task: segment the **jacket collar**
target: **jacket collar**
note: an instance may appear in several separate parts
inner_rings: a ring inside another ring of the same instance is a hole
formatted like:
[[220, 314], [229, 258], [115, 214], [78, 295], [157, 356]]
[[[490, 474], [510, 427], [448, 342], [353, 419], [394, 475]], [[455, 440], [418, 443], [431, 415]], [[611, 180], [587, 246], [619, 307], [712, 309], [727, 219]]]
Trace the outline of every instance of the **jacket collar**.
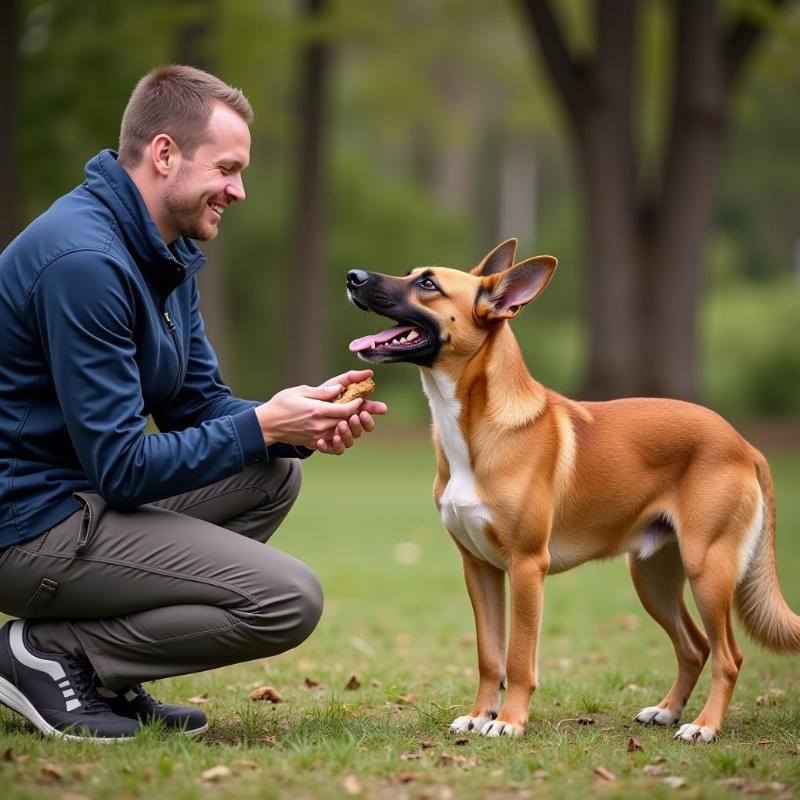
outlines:
[[193, 240], [182, 236], [168, 246], [164, 241], [146, 207], [138, 189], [126, 171], [117, 161], [117, 152], [106, 148], [88, 162], [85, 169], [86, 180], [84, 185], [110, 209], [116, 219], [127, 246], [142, 269], [157, 283], [174, 287], [195, 273], [206, 264], [207, 260]]

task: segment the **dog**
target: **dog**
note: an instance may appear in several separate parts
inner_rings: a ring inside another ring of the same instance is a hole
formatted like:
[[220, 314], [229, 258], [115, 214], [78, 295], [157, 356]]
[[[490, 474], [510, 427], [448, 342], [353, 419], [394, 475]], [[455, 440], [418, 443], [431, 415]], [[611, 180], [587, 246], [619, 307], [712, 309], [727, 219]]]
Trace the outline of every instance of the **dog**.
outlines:
[[[643, 606], [670, 636], [677, 658], [677, 677], [661, 703], [641, 709], [635, 720], [652, 725], [676, 725], [710, 653], [712, 674], [709, 697], [696, 719], [679, 727], [675, 739], [707, 743], [718, 737], [743, 659], [732, 628], [731, 611], [734, 606], [749, 636], [777, 652], [800, 652], [800, 618], [789, 609], [779, 587], [775, 564], [775, 497], [767, 460], [715, 412], [698, 405], [669, 399], [635, 398], [598, 402], [575, 402], [548, 389], [530, 376], [509, 322], [547, 287], [558, 260], [545, 255], [515, 263], [516, 239], [498, 244], [471, 272], [439, 267], [416, 267], [400, 278], [353, 269], [347, 273], [347, 297], [356, 307], [392, 319], [392, 328], [351, 342], [350, 350], [369, 363], [409, 362], [418, 366], [431, 411], [437, 468], [433, 494], [440, 517], [460, 552], [476, 625], [479, 674], [477, 697], [469, 713], [452, 721], [451, 732], [474, 731], [489, 737], [522, 735], [526, 724], [530, 699], [538, 683], [537, 662], [545, 577], [589, 561], [625, 553], [633, 582]], [[687, 610], [682, 591], [688, 578], [706, 633], [701, 632]], [[506, 656], [505, 578], [508, 574], [511, 599], [510, 632]]]

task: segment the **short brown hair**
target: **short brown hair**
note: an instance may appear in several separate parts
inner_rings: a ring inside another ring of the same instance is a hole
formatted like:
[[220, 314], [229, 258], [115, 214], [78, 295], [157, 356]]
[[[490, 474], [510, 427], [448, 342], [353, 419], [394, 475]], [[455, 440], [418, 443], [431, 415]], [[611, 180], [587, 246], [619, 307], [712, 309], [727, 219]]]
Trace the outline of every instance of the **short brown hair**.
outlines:
[[170, 65], [154, 69], [140, 80], [133, 91], [123, 115], [121, 124], [118, 161], [127, 166], [136, 166], [141, 160], [144, 148], [160, 133], [168, 134], [190, 159], [199, 145], [203, 142], [210, 116], [216, 103], [223, 102], [234, 110], [249, 124], [254, 118], [252, 107], [242, 91], [230, 86], [211, 74], [193, 67], [181, 65]]

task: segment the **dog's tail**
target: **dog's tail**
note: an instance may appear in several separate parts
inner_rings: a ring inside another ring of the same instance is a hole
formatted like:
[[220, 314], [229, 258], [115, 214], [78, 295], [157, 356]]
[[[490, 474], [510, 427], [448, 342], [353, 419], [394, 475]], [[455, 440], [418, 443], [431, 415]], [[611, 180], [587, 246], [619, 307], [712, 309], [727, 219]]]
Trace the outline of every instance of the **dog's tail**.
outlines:
[[776, 568], [775, 551], [776, 509], [774, 487], [767, 462], [761, 453], [754, 449], [753, 454], [757, 476], [763, 499], [763, 511], [761, 529], [756, 539], [749, 563], [737, 586], [735, 602], [739, 618], [748, 635], [759, 644], [778, 652], [800, 652], [800, 617], [789, 608], [781, 592]]

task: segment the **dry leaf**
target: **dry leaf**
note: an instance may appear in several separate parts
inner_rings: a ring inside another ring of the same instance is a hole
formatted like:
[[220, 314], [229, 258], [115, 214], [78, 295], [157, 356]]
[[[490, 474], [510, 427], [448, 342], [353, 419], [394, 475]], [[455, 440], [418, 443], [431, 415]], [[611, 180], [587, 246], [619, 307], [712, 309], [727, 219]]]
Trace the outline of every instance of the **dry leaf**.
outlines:
[[203, 704], [208, 702], [209, 698], [209, 692], [205, 692], [203, 693], [187, 699], [187, 702], [194, 704]]
[[278, 703], [284, 701], [281, 695], [275, 687], [267, 686], [261, 686], [250, 693], [249, 698], [254, 701], [264, 701], [272, 703]]
[[588, 717], [582, 717], [577, 720], [578, 724], [586, 726], [595, 724], [595, 719]]
[[457, 746], [464, 746], [470, 743], [468, 738], [460, 738], [455, 740], [454, 744]]
[[13, 752], [11, 748], [7, 748], [3, 753], [2, 760], [6, 762], [14, 762], [15, 760]]
[[424, 750], [429, 749], [436, 747], [438, 743], [434, 741], [430, 740], [425, 740], [420, 743], [420, 747]]
[[442, 752], [439, 756], [437, 763], [438, 766], [447, 766], [453, 763], [454, 757], [447, 752]]
[[629, 737], [627, 745], [627, 751], [632, 752], [639, 751], [643, 749], [641, 743], [633, 737]]
[[244, 768], [242, 769], [256, 770], [260, 769], [260, 765], [256, 762], [252, 760], [242, 759], [233, 762], [233, 766]]
[[420, 777], [419, 773], [409, 771], [397, 775], [397, 779], [402, 783], [410, 783], [416, 780]]
[[755, 742], [756, 746], [764, 746], [774, 744], [774, 740], [767, 738], [762, 738], [758, 740]]
[[261, 742], [267, 746], [272, 747], [277, 745], [277, 737], [273, 735], [268, 735], [261, 738]]
[[402, 761], [416, 761], [422, 759], [422, 753], [405, 753], [400, 756]]
[[616, 777], [614, 773], [610, 772], [606, 767], [598, 766], [593, 769], [594, 774], [606, 781], [615, 781]]
[[362, 789], [360, 782], [354, 775], [348, 775], [343, 781], [342, 785], [345, 792], [349, 795], [357, 795], [361, 793]]
[[51, 763], [47, 763], [41, 767], [40, 774], [44, 779], [54, 781], [64, 781], [64, 773], [62, 769], [56, 765]]
[[231, 770], [227, 766], [220, 764], [201, 772], [200, 779], [206, 782], [218, 782], [230, 778], [232, 774]]
[[420, 695], [412, 693], [407, 694], [399, 696], [397, 702], [400, 704], [408, 704], [410, 705], [419, 702], [420, 698]]
[[667, 776], [662, 778], [662, 782], [670, 787], [670, 788], [677, 789], [685, 785], [686, 781], [685, 779], [677, 776]]
[[346, 690], [354, 691], [361, 688], [361, 683], [355, 675], [352, 675], [345, 686]]
[[304, 683], [307, 688], [315, 688], [320, 686], [320, 682], [309, 677], [305, 677]]
[[652, 777], [662, 777], [668, 775], [668, 770], [661, 766], [653, 764], [648, 764], [643, 767], [643, 771], [648, 775]]
[[373, 678], [370, 682], [370, 685], [374, 688], [380, 688], [382, 683], [378, 680]]

